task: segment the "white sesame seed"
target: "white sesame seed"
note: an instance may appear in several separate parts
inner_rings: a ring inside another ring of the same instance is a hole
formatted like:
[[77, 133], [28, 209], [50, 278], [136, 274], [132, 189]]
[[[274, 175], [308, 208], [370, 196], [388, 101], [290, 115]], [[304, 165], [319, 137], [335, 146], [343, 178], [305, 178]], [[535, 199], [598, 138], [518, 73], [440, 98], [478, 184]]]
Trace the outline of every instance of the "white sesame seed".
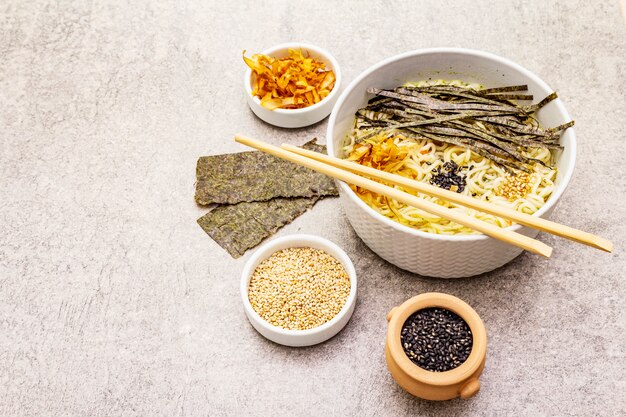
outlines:
[[350, 280], [344, 268], [335, 258], [323, 251], [311, 248], [288, 248], [275, 253], [260, 264], [255, 270], [251, 278], [248, 289], [248, 297], [253, 308], [263, 319], [273, 325], [292, 330], [303, 330], [316, 327], [330, 320], [337, 315], [345, 304], [350, 292]]

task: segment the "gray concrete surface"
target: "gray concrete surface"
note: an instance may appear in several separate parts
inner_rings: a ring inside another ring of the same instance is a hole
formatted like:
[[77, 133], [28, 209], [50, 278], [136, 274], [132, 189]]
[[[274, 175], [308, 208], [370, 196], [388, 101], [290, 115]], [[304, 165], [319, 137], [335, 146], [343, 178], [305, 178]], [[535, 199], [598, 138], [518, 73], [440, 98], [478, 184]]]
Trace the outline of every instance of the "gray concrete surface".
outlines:
[[[247, 2], [37, 1], [4, 0], [0, 9], [0, 416], [192, 416], [338, 416], [577, 415], [626, 416], [625, 168], [626, 68], [625, 28], [618, 1], [498, 1], [314, 2], [264, 1]], [[525, 254], [495, 272], [471, 279], [444, 281], [415, 276], [389, 265], [368, 250], [350, 228], [337, 200], [325, 200], [278, 234], [305, 232], [328, 237], [344, 247], [356, 264], [360, 280], [357, 309], [350, 323], [337, 337], [322, 345], [303, 349], [284, 348], [266, 341], [251, 328], [243, 313], [239, 293], [239, 273], [248, 256], [234, 261], [195, 224], [204, 211], [193, 204], [194, 169], [197, 156], [244, 150], [230, 140], [235, 131], [277, 142], [301, 143], [313, 136], [324, 137], [326, 122], [290, 132], [261, 123], [248, 109], [242, 92], [242, 50], [256, 51], [291, 39], [306, 41], [328, 48], [340, 62], [347, 82], [376, 61], [406, 50], [435, 46], [459, 46], [483, 49], [511, 58], [540, 75], [558, 90], [574, 119], [580, 143], [576, 173], [554, 219], [614, 239], [615, 253], [606, 254], [545, 235], [540, 238], [556, 248], [551, 261]], [[395, 385], [385, 367], [383, 353], [386, 311], [410, 296], [430, 290], [453, 293], [469, 302], [483, 316], [491, 341], [480, 395], [467, 401], [427, 402], [410, 397]]]

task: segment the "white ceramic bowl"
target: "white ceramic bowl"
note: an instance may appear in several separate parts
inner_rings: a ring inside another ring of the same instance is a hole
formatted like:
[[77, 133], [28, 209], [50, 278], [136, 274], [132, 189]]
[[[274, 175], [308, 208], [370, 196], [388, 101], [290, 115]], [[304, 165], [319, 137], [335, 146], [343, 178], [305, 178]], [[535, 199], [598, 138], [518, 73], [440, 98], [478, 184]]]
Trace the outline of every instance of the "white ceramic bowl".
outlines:
[[[338, 246], [329, 240], [312, 235], [296, 234], [272, 240], [261, 246], [251, 257], [244, 266], [241, 279], [241, 294], [246, 314], [253, 327], [266, 338], [280, 344], [290, 346], [308, 346], [324, 342], [338, 333], [348, 322], [354, 310], [356, 299], [357, 286], [356, 271], [347, 254]], [[329, 321], [315, 328], [306, 330], [288, 330], [273, 325], [262, 319], [260, 315], [253, 309], [249, 301], [248, 294], [249, 282], [254, 271], [259, 264], [277, 251], [294, 247], [308, 247], [324, 251], [339, 261], [345, 269], [350, 279], [351, 289], [346, 303], [337, 315]]]
[[244, 76], [244, 85], [247, 101], [252, 111], [260, 118], [268, 123], [279, 127], [290, 128], [297, 128], [311, 125], [320, 121], [329, 115], [338, 97], [342, 78], [339, 65], [335, 59], [330, 53], [323, 49], [309, 44], [299, 43], [285, 43], [273, 47], [262, 52], [262, 54], [274, 57], [280, 58], [288, 56], [288, 49], [302, 49], [304, 53], [308, 52], [313, 59], [325, 63], [327, 69], [331, 69], [335, 74], [336, 79], [334, 87], [327, 97], [314, 105], [300, 109], [283, 109], [269, 110], [260, 105], [260, 99], [252, 95], [253, 74], [250, 68], [247, 69]]
[[[339, 98], [329, 120], [327, 135], [327, 147], [329, 155], [340, 157], [341, 146], [353, 123], [355, 112], [366, 104], [371, 95], [365, 92], [368, 87], [390, 89], [409, 81], [416, 81], [428, 79], [459, 79], [469, 82], [476, 82], [488, 87], [522, 84], [528, 84], [530, 94], [540, 100], [554, 90], [536, 75], [512, 61], [486, 52], [456, 48], [434, 48], [409, 52], [389, 58], [371, 67], [356, 78], [345, 90]], [[484, 235], [439, 235], [423, 232], [400, 224], [380, 214], [366, 204], [343, 182], [338, 182], [340, 196], [344, 210], [355, 231], [371, 249], [384, 259], [402, 268], [421, 275], [445, 278], [466, 277], [490, 271], [508, 262], [520, 254], [522, 250]], [[575, 131], [569, 127], [562, 136], [561, 143], [565, 148], [557, 158], [558, 171], [555, 189], [548, 201], [535, 215], [548, 218], [569, 183], [574, 168], [576, 149]], [[543, 126], [553, 127], [571, 120], [562, 102], [557, 98], [539, 111], [536, 115]], [[537, 236], [538, 231], [515, 224], [510, 229], [531, 237]]]

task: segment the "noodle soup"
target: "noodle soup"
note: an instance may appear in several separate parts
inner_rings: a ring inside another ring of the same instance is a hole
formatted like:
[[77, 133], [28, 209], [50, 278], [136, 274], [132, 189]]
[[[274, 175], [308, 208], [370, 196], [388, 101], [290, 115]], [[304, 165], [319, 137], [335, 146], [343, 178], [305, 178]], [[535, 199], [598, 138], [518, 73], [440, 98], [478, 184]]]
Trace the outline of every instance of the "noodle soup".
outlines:
[[[557, 172], [554, 162], [555, 153], [560, 148], [556, 129], [542, 129], [532, 114], [545, 100], [536, 105], [520, 106], [509, 96], [530, 100], [529, 96], [507, 93], [517, 86], [486, 90], [477, 84], [439, 81], [412, 83], [382, 94], [357, 112], [354, 126], [345, 141], [342, 152], [344, 158], [368, 166], [431, 184], [530, 214], [534, 213], [545, 204], [553, 191]], [[352, 186], [353, 191], [365, 202], [379, 213], [400, 223], [422, 231], [439, 234], [469, 234], [478, 233], [471, 229], [370, 191]], [[500, 227], [510, 227], [510, 221], [397, 186], [402, 190]], [[520, 109], [518, 114], [514, 114], [514, 108]]]

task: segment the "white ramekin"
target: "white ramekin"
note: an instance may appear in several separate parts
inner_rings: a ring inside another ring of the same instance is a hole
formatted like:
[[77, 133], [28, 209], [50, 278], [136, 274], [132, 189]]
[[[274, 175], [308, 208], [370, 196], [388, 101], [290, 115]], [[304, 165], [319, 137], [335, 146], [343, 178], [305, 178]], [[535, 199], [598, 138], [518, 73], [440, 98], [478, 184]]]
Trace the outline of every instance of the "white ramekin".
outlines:
[[[339, 246], [328, 240], [317, 236], [302, 234], [296, 234], [274, 239], [266, 243], [256, 250], [244, 267], [241, 278], [241, 293], [245, 312], [252, 326], [262, 335], [268, 339], [280, 344], [290, 346], [308, 346], [324, 342], [338, 333], [348, 322], [354, 310], [356, 300], [357, 286], [356, 272], [353, 264], [348, 256]], [[260, 263], [278, 251], [293, 247], [308, 247], [324, 251], [339, 261], [345, 269], [350, 279], [351, 286], [349, 295], [345, 304], [338, 314], [331, 320], [315, 328], [306, 330], [287, 330], [273, 325], [262, 319], [260, 315], [252, 308], [248, 296], [248, 290], [249, 282], [254, 271]]]
[[[459, 79], [469, 82], [476, 82], [489, 87], [526, 84], [537, 101], [554, 91], [536, 75], [514, 62], [487, 52], [457, 48], [434, 48], [412, 51], [389, 58], [371, 67], [356, 78], [342, 93], [329, 119], [327, 135], [328, 155], [340, 157], [342, 142], [353, 125], [355, 111], [366, 104], [371, 95], [365, 92], [368, 87], [391, 89], [406, 82], [433, 79]], [[520, 254], [522, 250], [484, 235], [440, 235], [423, 232], [400, 224], [378, 213], [359, 198], [346, 183], [338, 182], [341, 202], [348, 218], [355, 231], [371, 249], [383, 258], [399, 267], [421, 275], [445, 278], [454, 278], [471, 276], [490, 271], [508, 262]], [[548, 218], [568, 185], [575, 165], [576, 143], [574, 128], [569, 128], [562, 134], [561, 143], [565, 148], [557, 157], [558, 172], [555, 189], [547, 202], [535, 215]], [[572, 120], [560, 99], [556, 99], [537, 112], [537, 117], [544, 126], [553, 127]], [[534, 238], [539, 231], [514, 224], [509, 229]]]
[[260, 99], [252, 95], [253, 74], [251, 69], [247, 68], [244, 77], [244, 85], [247, 101], [251, 109], [259, 118], [268, 123], [279, 127], [290, 128], [297, 128], [311, 125], [320, 121], [329, 115], [338, 97], [342, 78], [339, 65], [335, 58], [327, 51], [323, 49], [313, 45], [302, 43], [285, 43], [273, 47], [263, 51], [262, 54], [279, 58], [287, 56], [289, 49], [301, 49], [306, 53], [308, 52], [312, 58], [325, 64], [327, 69], [333, 70], [336, 78], [335, 84], [329, 95], [314, 105], [300, 109], [283, 109], [269, 110], [260, 105]]

